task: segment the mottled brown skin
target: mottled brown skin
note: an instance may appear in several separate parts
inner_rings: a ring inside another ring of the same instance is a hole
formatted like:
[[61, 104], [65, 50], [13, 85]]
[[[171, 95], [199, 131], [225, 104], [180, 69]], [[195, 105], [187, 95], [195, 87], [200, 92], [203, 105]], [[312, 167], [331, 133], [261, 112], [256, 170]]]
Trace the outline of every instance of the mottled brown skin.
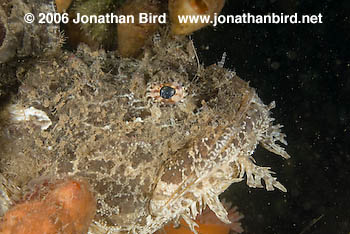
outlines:
[[[2, 141], [5, 147], [0, 151], [2, 175], [25, 191], [29, 189], [26, 185], [33, 178], [42, 177], [63, 178], [67, 176], [79, 176], [87, 179], [96, 195], [97, 203], [96, 224], [92, 226], [92, 232], [101, 233], [106, 229], [136, 233], [152, 233], [173, 219], [178, 219], [182, 214], [175, 210], [177, 202], [185, 207], [191, 205], [191, 201], [197, 202], [197, 198], [191, 189], [191, 182], [195, 188], [206, 193], [205, 189], [212, 184], [218, 188], [218, 192], [225, 190], [231, 183], [241, 179], [246, 171], [238, 158], [249, 157], [260, 140], [268, 142], [269, 137], [263, 137], [270, 125], [271, 120], [268, 116], [268, 108], [261, 103], [252, 88], [232, 72], [215, 65], [205, 69], [198, 66], [191, 50], [191, 42], [183, 39], [169, 41], [164, 40], [156, 41], [153, 48], [146, 50], [143, 60], [119, 59], [102, 51], [92, 52], [85, 46], [81, 46], [75, 54], [67, 52], [58, 58], [51, 60], [38, 60], [34, 67], [24, 64], [18, 78], [22, 81], [17, 98], [12, 101], [23, 108], [34, 107], [45, 112], [53, 123], [47, 130], [41, 130], [39, 122], [35, 118], [21, 123], [12, 123], [9, 119], [2, 128]], [[150, 83], [170, 83], [177, 82], [186, 88], [186, 95], [182, 101], [174, 104], [167, 104], [147, 98], [146, 93]], [[216, 149], [216, 145], [230, 128], [237, 130], [224, 146], [217, 158], [211, 158], [210, 152]], [[184, 193], [168, 197], [162, 193], [161, 183], [171, 185]], [[228, 172], [227, 177], [220, 179], [208, 175], [219, 175], [222, 171]], [[255, 115], [259, 115], [254, 126], [248, 125]], [[217, 213], [224, 221], [224, 214], [219, 206]], [[158, 204], [169, 204], [159, 211]], [[227, 153], [224, 149], [234, 149], [232, 154]], [[194, 182], [198, 176], [202, 178], [202, 182]], [[212, 205], [217, 197], [209, 197]], [[259, 183], [255, 182], [254, 186], [259, 187]]]

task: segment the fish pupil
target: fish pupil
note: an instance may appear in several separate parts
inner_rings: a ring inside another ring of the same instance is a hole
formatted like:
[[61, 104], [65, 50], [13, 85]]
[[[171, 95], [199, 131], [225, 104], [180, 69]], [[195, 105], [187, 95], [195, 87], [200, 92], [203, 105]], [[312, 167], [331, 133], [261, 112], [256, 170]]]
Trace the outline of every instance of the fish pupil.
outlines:
[[176, 92], [175, 89], [169, 86], [163, 86], [160, 90], [160, 96], [165, 99], [169, 99], [173, 96], [174, 96]]

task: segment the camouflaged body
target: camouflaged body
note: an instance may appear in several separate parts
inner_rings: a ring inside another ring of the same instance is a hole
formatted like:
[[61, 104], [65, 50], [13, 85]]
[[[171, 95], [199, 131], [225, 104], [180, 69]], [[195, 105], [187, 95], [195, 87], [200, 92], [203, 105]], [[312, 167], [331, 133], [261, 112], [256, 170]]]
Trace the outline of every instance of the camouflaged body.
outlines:
[[[89, 233], [153, 233], [166, 223], [183, 217], [194, 231], [192, 220], [207, 204], [223, 222], [227, 222], [227, 213], [219, 201], [218, 195], [234, 182], [241, 181], [246, 174], [248, 186], [262, 187], [261, 179], [265, 180], [266, 189], [271, 190], [275, 187], [285, 191], [284, 187], [272, 177], [269, 169], [256, 166], [253, 162], [252, 155], [258, 143], [262, 143], [265, 148], [287, 158], [287, 153], [274, 141], [284, 141], [279, 125], [273, 125], [269, 111], [273, 106], [264, 105], [251, 87], [233, 72], [215, 65], [206, 68], [198, 67], [191, 44], [188, 40], [174, 40], [170, 42], [155, 41], [154, 48], [147, 50], [142, 60], [121, 59], [101, 51], [93, 52], [83, 46], [74, 54], [67, 52], [58, 58], [38, 61], [32, 65], [24, 64], [18, 71], [18, 76], [22, 83], [11, 108], [18, 110], [32, 107], [44, 112], [49, 119], [33, 116], [25, 121], [14, 121], [14, 111], [7, 115], [8, 119], [2, 130], [2, 142], [6, 142], [1, 153], [1, 167], [3, 176], [23, 192], [30, 190], [26, 184], [34, 178], [53, 178], [69, 176], [80, 176], [88, 179], [97, 197], [98, 209]], [[186, 93], [181, 101], [174, 104], [157, 103], [146, 95], [150, 84], [172, 83], [181, 84]]]

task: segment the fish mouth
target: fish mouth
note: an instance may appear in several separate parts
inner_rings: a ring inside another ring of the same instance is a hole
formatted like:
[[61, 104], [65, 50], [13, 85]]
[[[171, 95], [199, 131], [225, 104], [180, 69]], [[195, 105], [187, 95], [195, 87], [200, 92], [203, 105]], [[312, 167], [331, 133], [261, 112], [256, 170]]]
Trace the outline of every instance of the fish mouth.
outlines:
[[227, 217], [227, 212], [219, 200], [219, 195], [233, 183], [242, 181], [246, 177], [248, 186], [261, 188], [263, 179], [267, 190], [279, 189], [286, 192], [286, 188], [272, 176], [273, 172], [267, 167], [260, 167], [256, 165], [252, 155], [259, 143], [268, 150], [289, 159], [289, 156], [281, 146], [276, 143], [277, 141], [286, 144], [285, 135], [280, 132], [281, 125], [273, 125], [273, 120], [270, 116], [270, 111], [274, 106], [274, 102], [267, 106], [263, 104], [254, 91], [251, 90], [242, 95], [240, 105], [232, 121], [224, 126], [218, 126], [211, 128], [207, 125], [204, 136], [194, 138], [192, 142], [188, 143], [186, 148], [181, 149], [168, 161], [164, 164], [148, 207], [154, 217], [168, 217], [172, 220], [178, 221], [181, 217], [187, 222], [192, 231], [196, 233], [194, 228], [197, 224], [193, 221], [203, 210], [207, 205], [223, 223], [231, 223]]

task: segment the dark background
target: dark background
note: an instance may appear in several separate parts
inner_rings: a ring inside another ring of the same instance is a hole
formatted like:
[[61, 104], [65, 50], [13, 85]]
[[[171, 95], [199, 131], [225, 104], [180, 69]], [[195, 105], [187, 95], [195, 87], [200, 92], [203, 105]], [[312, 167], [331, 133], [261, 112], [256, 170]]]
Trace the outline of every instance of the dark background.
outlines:
[[259, 147], [254, 156], [259, 165], [270, 166], [282, 184], [289, 190], [286, 194], [279, 191], [269, 192], [265, 190], [248, 188], [244, 182], [234, 184], [222, 195], [233, 202], [245, 216], [242, 223], [246, 233], [266, 234], [281, 233], [313, 234], [320, 233], [350, 233], [350, 82], [350, 0], [311, 1], [277, 0], [265, 1], [261, 0], [247, 1], [231, 0], [226, 2], [222, 15], [249, 13], [266, 15], [271, 12], [289, 14], [323, 14], [323, 24], [225, 24], [215, 27], [208, 27], [192, 35], [202, 63], [209, 65], [220, 61], [223, 53], [227, 53], [225, 67], [236, 71], [239, 76], [255, 87], [262, 100], [267, 104], [275, 99], [277, 107], [272, 111], [277, 122], [284, 125], [283, 131], [287, 134], [288, 145], [287, 150], [292, 158], [286, 161]]

